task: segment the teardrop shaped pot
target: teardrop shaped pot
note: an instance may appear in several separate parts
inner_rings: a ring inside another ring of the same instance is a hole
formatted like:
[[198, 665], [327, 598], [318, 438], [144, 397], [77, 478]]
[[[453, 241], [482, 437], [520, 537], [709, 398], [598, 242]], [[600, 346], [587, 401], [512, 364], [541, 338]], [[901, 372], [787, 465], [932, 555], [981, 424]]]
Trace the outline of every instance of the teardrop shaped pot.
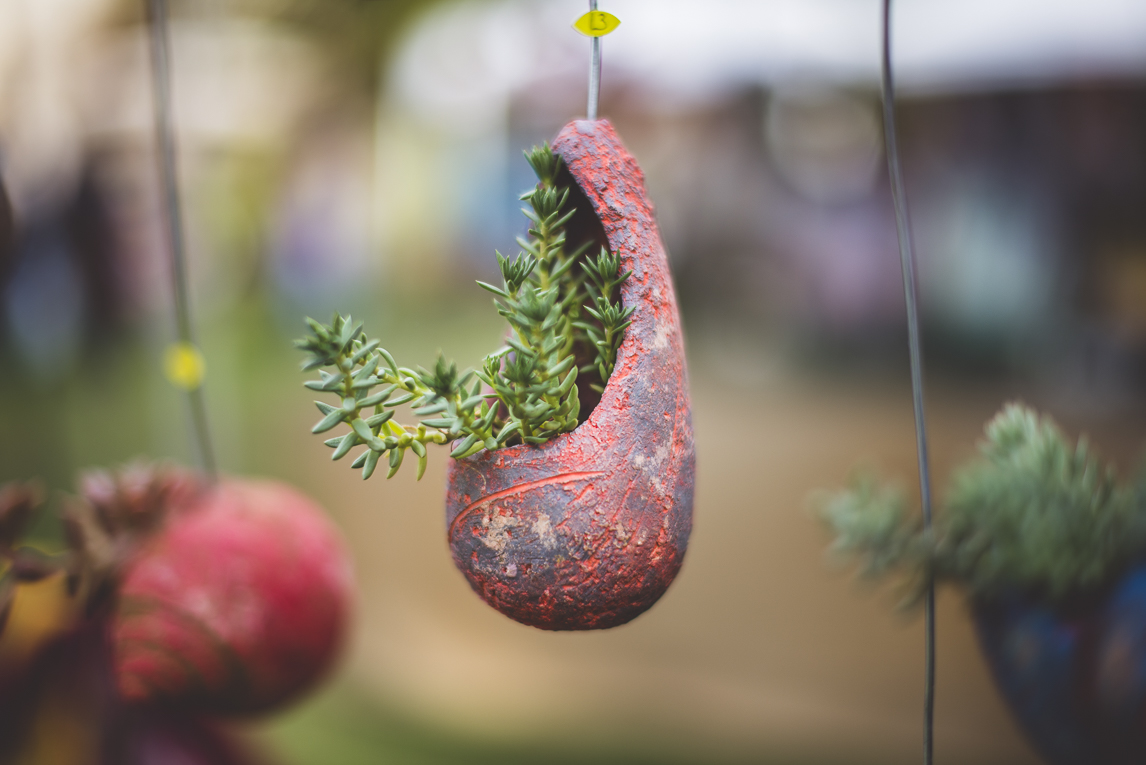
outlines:
[[1050, 765], [1125, 765], [1146, 763], [1146, 565], [1137, 566], [1110, 584], [1067, 603], [1051, 606], [1018, 594], [972, 605], [980, 645], [999, 689], [1034, 748]]
[[616, 366], [595, 409], [579, 427], [540, 446], [520, 445], [450, 461], [446, 506], [447, 533], [454, 561], [481, 598], [500, 612], [524, 624], [551, 630], [605, 629], [628, 622], [652, 606], [668, 588], [681, 567], [692, 525], [695, 455], [680, 319], [666, 256], [640, 169], [606, 120], [570, 122], [552, 143], [573, 181], [571, 197], [584, 196], [580, 204], [595, 215], [610, 250], [620, 256], [621, 270], [634, 272], [621, 287], [622, 303], [636, 308], [617, 355]]

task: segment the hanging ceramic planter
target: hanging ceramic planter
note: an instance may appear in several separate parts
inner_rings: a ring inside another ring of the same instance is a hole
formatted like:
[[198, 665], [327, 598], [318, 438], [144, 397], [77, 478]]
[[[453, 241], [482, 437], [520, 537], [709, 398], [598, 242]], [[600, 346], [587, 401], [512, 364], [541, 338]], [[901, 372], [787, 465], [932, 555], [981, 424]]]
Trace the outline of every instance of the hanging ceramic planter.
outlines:
[[681, 567], [691, 527], [695, 455], [680, 321], [668, 264], [639, 168], [607, 121], [585, 121], [567, 124], [553, 145], [604, 231], [609, 250], [620, 256], [622, 270], [634, 272], [620, 287], [623, 305], [637, 308], [617, 354], [616, 367], [590, 417], [573, 431], [538, 446], [524, 444], [454, 460], [449, 466], [446, 517], [448, 538], [454, 561], [482, 600], [519, 622], [551, 630], [603, 629], [626, 623], [649, 608], [664, 593]]
[[[452, 444], [446, 507], [447, 534], [454, 560], [478, 595], [497, 610], [523, 623], [551, 630], [603, 629], [625, 623], [649, 608], [665, 591], [680, 568], [690, 532], [695, 458], [681, 329], [670, 272], [640, 170], [607, 121], [587, 120], [568, 124], [553, 144], [535, 147], [525, 155], [540, 180], [522, 199], [529, 199], [530, 239], [518, 239], [523, 251], [513, 260], [497, 255], [504, 286], [479, 283], [499, 297], [494, 304], [510, 325], [504, 347], [486, 356], [479, 371], [463, 372], [441, 357], [433, 370], [401, 368], [377, 340], [367, 340], [360, 325], [338, 315], [329, 326], [310, 320], [312, 333], [297, 344], [310, 355], [303, 367], [321, 371], [307, 386], [339, 396], [339, 405], [315, 402], [324, 417], [313, 429], [319, 434], [345, 423], [350, 430], [326, 441], [338, 460], [359, 444], [366, 446], [353, 463], [368, 478], [386, 454], [391, 477], [400, 469], [406, 449], [416, 453], [421, 478], [429, 444]], [[395, 407], [408, 403], [421, 422], [398, 425]]]
[[987, 427], [979, 459], [959, 470], [931, 530], [909, 514], [902, 495], [864, 477], [851, 490], [835, 494], [823, 505], [823, 515], [836, 534], [836, 550], [858, 556], [865, 574], [877, 576], [897, 572], [904, 578], [907, 604], [917, 604], [932, 581], [955, 583], [967, 594], [983, 654], [1002, 696], [1034, 748], [1051, 765], [1127, 765], [1146, 762], [1146, 524], [1146, 481], [1120, 485], [1112, 468], [1102, 463], [1083, 439], [1071, 444], [1052, 421], [1018, 405], [1008, 405]]
[[[419, 479], [425, 470], [428, 444], [452, 445], [446, 508], [447, 534], [455, 562], [479, 595], [494, 608], [523, 623], [552, 630], [601, 629], [623, 624], [649, 608], [663, 594], [679, 570], [690, 534], [695, 457], [681, 329], [670, 273], [640, 170], [607, 121], [571, 122], [555, 141], [525, 153], [540, 182], [522, 197], [531, 226], [514, 261], [498, 254], [503, 286], [478, 283], [496, 296], [495, 307], [510, 325], [503, 347], [486, 356], [479, 371], [462, 371], [441, 356], [432, 370], [401, 367], [379, 341], [367, 339], [359, 325], [337, 314], [329, 326], [308, 319], [312, 333], [297, 342], [309, 354], [303, 369], [319, 369], [319, 379], [305, 383], [312, 389], [337, 396], [337, 403], [315, 402], [323, 417], [312, 430], [322, 434], [343, 423], [349, 430], [326, 441], [336, 460], [365, 445], [353, 462], [368, 479], [384, 455], [394, 476], [407, 450], [417, 455]], [[399, 424], [397, 407], [408, 403], [419, 422]]]
[[123, 565], [118, 577], [114, 611], [110, 619], [117, 682], [122, 700], [131, 704], [173, 707], [216, 716], [254, 715], [285, 707], [323, 680], [340, 654], [349, 625], [354, 586], [348, 554], [338, 532], [321, 507], [289, 485], [271, 481], [228, 479], [201, 489], [183, 504], [163, 509], [168, 518]]
[[[453, 559], [479, 596], [502, 613], [525, 624], [552, 630], [604, 629], [626, 623], [649, 608], [668, 588], [681, 566], [691, 528], [695, 456], [680, 322], [669, 267], [640, 169], [607, 121], [596, 119], [600, 74], [600, 38], [620, 22], [593, 7], [576, 27], [593, 39], [587, 119], [568, 124], [554, 142], [524, 152], [539, 184], [521, 196], [530, 227], [514, 260], [496, 253], [503, 285], [481, 283], [509, 325], [504, 346], [485, 357], [479, 370], [463, 371], [442, 356], [432, 370], [400, 367], [393, 356], [349, 318], [337, 314], [328, 326], [308, 318], [311, 332], [296, 343], [308, 356], [302, 368], [320, 371], [306, 386], [338, 397], [336, 402], [315, 401], [323, 416], [311, 432], [323, 434], [342, 424], [350, 429], [326, 441], [336, 460], [365, 445], [352, 463], [369, 479], [384, 455], [394, 476], [409, 449], [418, 459], [418, 479], [425, 471], [428, 444], [451, 444], [445, 521]], [[395, 407], [409, 403], [419, 422], [399, 424]]]
[[1055, 605], [1029, 596], [1015, 595], [978, 601], [972, 606], [980, 645], [1000, 692], [1032, 745], [1050, 765], [1127, 765], [1146, 762], [1146, 566], [1139, 565], [1086, 595]]

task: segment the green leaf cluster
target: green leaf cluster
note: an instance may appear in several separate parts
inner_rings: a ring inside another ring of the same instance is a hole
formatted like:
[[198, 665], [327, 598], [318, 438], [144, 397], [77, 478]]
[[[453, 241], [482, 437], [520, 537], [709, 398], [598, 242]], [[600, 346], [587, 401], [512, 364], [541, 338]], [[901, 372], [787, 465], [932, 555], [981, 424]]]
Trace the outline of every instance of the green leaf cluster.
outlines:
[[[325, 433], [344, 423], [350, 430], [326, 441], [337, 461], [358, 446], [366, 446], [351, 463], [368, 479], [384, 456], [389, 466], [387, 478], [397, 474], [407, 449], [417, 456], [419, 480], [426, 469], [427, 444], [454, 443], [450, 456], [458, 458], [512, 444], [540, 444], [577, 427], [581, 413], [577, 382], [582, 374], [600, 391], [613, 371], [617, 350], [633, 313], [614, 296], [630, 273], [619, 275], [620, 259], [603, 248], [595, 259], [585, 256], [591, 242], [567, 250], [565, 227], [577, 210], [569, 203], [569, 190], [556, 185], [562, 162], [546, 143], [524, 153], [540, 182], [520, 197], [530, 205], [522, 210], [530, 223], [528, 236], [517, 239], [522, 250], [512, 259], [496, 253], [503, 285], [477, 283], [495, 296], [494, 305], [510, 326], [505, 346], [487, 356], [479, 369], [459, 372], [456, 364], [440, 356], [433, 370], [400, 368], [378, 340], [367, 339], [353, 319], [336, 314], [329, 325], [307, 318], [310, 332], [295, 345], [308, 354], [302, 369], [319, 371], [319, 379], [306, 382], [308, 388], [337, 396], [337, 404], [315, 401], [323, 416], [312, 432]], [[408, 403], [419, 422], [400, 426], [395, 418], [397, 407]], [[592, 357], [594, 362], [577, 367], [578, 356]]]
[[930, 579], [959, 582], [974, 598], [989, 598], [1017, 590], [1055, 602], [1100, 585], [1146, 553], [1146, 474], [1134, 485], [1120, 485], [1112, 468], [1102, 463], [1084, 438], [1072, 445], [1052, 421], [1021, 405], [1009, 404], [988, 425], [979, 458], [957, 472], [944, 503], [937, 511], [930, 534], [924, 531], [918, 514], [909, 513], [902, 492], [880, 486], [871, 476], [858, 478], [849, 490], [836, 493], [821, 504], [821, 515], [836, 535], [835, 551], [859, 557], [862, 573], [873, 576], [897, 574], [903, 579], [908, 603], [918, 602]]

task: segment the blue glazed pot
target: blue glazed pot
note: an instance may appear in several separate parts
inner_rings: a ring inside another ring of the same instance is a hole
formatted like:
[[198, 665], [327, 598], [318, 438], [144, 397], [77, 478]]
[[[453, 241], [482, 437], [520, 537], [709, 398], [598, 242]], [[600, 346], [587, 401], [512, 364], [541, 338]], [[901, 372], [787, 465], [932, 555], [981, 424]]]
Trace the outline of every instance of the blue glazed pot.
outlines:
[[1051, 765], [1141, 765], [1146, 762], [1146, 565], [1138, 565], [1107, 586], [1064, 603], [1052, 605], [1018, 594], [972, 603], [980, 645], [1000, 691], [1035, 749]]

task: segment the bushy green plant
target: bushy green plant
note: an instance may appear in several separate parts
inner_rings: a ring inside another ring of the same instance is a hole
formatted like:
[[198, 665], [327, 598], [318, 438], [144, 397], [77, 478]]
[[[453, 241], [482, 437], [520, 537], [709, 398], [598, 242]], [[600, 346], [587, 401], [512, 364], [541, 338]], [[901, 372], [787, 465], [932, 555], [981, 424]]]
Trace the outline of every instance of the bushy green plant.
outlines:
[[821, 505], [820, 514], [836, 535], [835, 551], [858, 557], [863, 575], [899, 574], [910, 604], [921, 599], [929, 577], [960, 583], [975, 598], [988, 598], [1009, 591], [1021, 590], [1054, 601], [1098, 585], [1146, 552], [1146, 475], [1134, 485], [1119, 485], [1113, 469], [1101, 462], [1084, 438], [1072, 446], [1052, 421], [1021, 405], [1009, 404], [988, 424], [978, 459], [959, 470], [929, 533], [923, 531], [920, 518], [910, 513], [901, 491], [880, 486], [870, 475], [857, 478], [851, 489], [831, 495]]
[[[337, 314], [329, 325], [307, 318], [311, 332], [295, 344], [308, 354], [303, 370], [319, 369], [320, 379], [306, 382], [308, 388], [337, 395], [337, 404], [315, 401], [323, 416], [312, 431], [321, 434], [345, 423], [351, 430], [326, 441], [337, 461], [359, 445], [366, 447], [352, 463], [368, 479], [385, 455], [390, 478], [399, 470], [408, 449], [417, 456], [419, 480], [426, 469], [427, 445], [457, 442], [450, 455], [458, 458], [512, 444], [540, 444], [579, 425], [580, 411], [577, 382], [582, 375], [600, 392], [612, 373], [616, 354], [633, 309], [621, 306], [617, 290], [630, 273], [619, 274], [619, 257], [603, 248], [595, 258], [586, 256], [591, 242], [567, 249], [565, 227], [576, 211], [569, 202], [569, 190], [556, 184], [562, 161], [546, 144], [524, 153], [540, 182], [520, 198], [530, 203], [523, 211], [530, 222], [528, 238], [518, 238], [522, 251], [512, 260], [496, 252], [503, 286], [477, 283], [495, 295], [495, 306], [510, 326], [505, 346], [486, 356], [479, 370], [458, 371], [457, 364], [440, 356], [433, 370], [401, 368], [377, 340], [367, 340], [360, 324]], [[395, 420], [396, 407], [409, 403], [419, 422], [400, 426]], [[577, 367], [578, 356], [593, 361]]]

